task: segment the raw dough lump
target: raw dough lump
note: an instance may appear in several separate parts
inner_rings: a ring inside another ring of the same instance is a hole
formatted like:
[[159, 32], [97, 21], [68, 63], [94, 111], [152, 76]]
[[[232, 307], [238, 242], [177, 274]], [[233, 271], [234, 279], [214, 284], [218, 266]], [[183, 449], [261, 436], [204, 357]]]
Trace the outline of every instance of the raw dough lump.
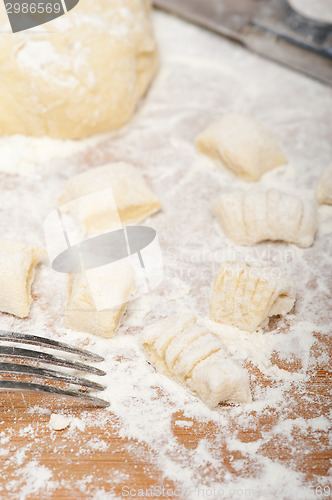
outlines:
[[209, 407], [214, 408], [220, 403], [226, 401], [240, 403], [248, 403], [252, 400], [247, 372], [231, 360], [227, 358], [221, 341], [218, 336], [208, 331], [203, 327], [198, 325], [195, 317], [170, 317], [155, 323], [144, 330], [142, 342], [143, 348], [148, 358], [155, 367], [164, 374], [174, 379], [181, 384], [188, 387], [204, 401]]
[[87, 234], [98, 234], [113, 229], [120, 228], [122, 224], [138, 222], [158, 211], [161, 206], [159, 199], [153, 193], [140, 173], [132, 166], [123, 162], [119, 162], [91, 169], [71, 179], [68, 183], [58, 201], [59, 206], [76, 220]]
[[266, 172], [287, 162], [286, 158], [273, 137], [257, 122], [249, 116], [234, 113], [225, 116], [211, 125], [199, 135], [196, 141], [198, 150], [225, 166], [235, 174], [247, 181], [256, 181]]
[[51, 414], [50, 420], [49, 423], [50, 427], [54, 430], [59, 431], [66, 429], [70, 424], [72, 422], [72, 418], [59, 414]]
[[332, 205], [332, 163], [324, 169], [319, 179], [316, 191], [316, 198], [320, 204], [327, 204]]
[[312, 245], [317, 231], [317, 211], [315, 203], [275, 189], [255, 191], [235, 191], [223, 194], [212, 202], [213, 210], [221, 226], [225, 232], [236, 244], [245, 245], [251, 245], [261, 241], [270, 240], [280, 240], [296, 244], [301, 247], [308, 247]]
[[274, 268], [237, 262], [227, 262], [219, 268], [213, 288], [210, 305], [210, 316], [214, 321], [235, 326], [244, 330], [253, 331], [266, 325], [270, 316], [277, 315], [284, 315], [292, 309], [295, 301], [295, 294], [288, 280], [278, 276], [278, 270]]
[[135, 275], [133, 270], [125, 261], [119, 261], [108, 266], [105, 266], [80, 273], [72, 274], [68, 274], [67, 293], [67, 301], [64, 320], [64, 326], [72, 330], [86, 332], [107, 338], [114, 336], [127, 306], [127, 302], [134, 287]]
[[[0, 135], [21, 134], [37, 136], [48, 135], [57, 138], [81, 138], [119, 128], [131, 119], [137, 103], [147, 90], [158, 67], [157, 49], [150, 21], [150, 2], [146, 0], [80, 0], [77, 6], [68, 13], [46, 24], [25, 32], [0, 36], [0, 65], [1, 69], [0, 88]], [[0, 8], [0, 30], [11, 33], [3, 2]]]
[[46, 256], [46, 252], [42, 248], [32, 247], [20, 242], [0, 239], [0, 311], [12, 314], [21, 318], [28, 317], [30, 306], [32, 301], [31, 292], [31, 286], [34, 278], [36, 265], [41, 258]]

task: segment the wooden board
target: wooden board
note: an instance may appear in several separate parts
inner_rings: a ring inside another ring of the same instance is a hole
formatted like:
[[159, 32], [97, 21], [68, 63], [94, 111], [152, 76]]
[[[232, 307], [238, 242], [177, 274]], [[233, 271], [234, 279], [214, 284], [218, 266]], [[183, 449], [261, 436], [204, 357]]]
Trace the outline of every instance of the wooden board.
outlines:
[[[286, 347], [301, 340], [302, 327], [310, 334], [310, 321], [322, 327], [314, 328], [314, 342], [302, 345], [302, 356], [296, 356], [296, 347], [282, 356], [274, 352], [270, 362], [290, 373], [307, 372], [307, 379], [288, 381], [282, 398], [273, 403], [273, 391], [284, 384], [260, 371], [254, 363], [246, 362], [257, 406], [248, 412], [226, 405], [218, 409], [219, 420], [190, 413], [187, 394], [183, 391], [177, 404], [172, 399], [174, 392], [156, 388], [156, 406], [174, 405], [169, 434], [160, 432], [162, 414], [153, 412], [153, 402], [140, 408], [142, 421], [152, 412], [151, 430], [158, 438], [153, 441], [133, 439], [126, 427], [126, 414], [88, 409], [67, 402], [66, 412], [79, 419], [80, 429], [73, 427], [57, 433], [49, 428], [50, 413], [64, 411], [63, 401], [29, 395], [0, 395], [0, 499], [85, 498], [109, 498], [125, 496], [129, 489], [164, 487], [169, 498], [200, 498], [198, 491], [186, 490], [180, 495], [173, 490], [181, 484], [189, 487], [222, 488], [218, 498], [306, 499], [331, 497], [328, 481], [331, 453], [326, 425], [315, 427], [313, 419], [327, 418], [331, 409], [331, 309], [331, 207], [321, 207], [319, 214], [319, 234], [313, 248], [304, 250], [281, 244], [255, 246], [251, 252], [261, 251], [266, 263], [281, 255], [277, 264], [294, 282], [298, 299], [290, 321], [277, 318], [270, 322], [268, 331], [280, 336]], [[37, 166], [26, 173], [23, 163], [17, 172], [0, 172], [0, 228], [4, 237], [22, 239], [32, 244], [43, 242], [43, 221], [51, 211], [67, 179], [89, 168], [117, 160], [127, 161], [138, 167], [163, 202], [163, 211], [153, 219], [165, 256], [166, 275], [157, 306], [152, 309], [148, 321], [183, 311], [207, 315], [210, 288], [223, 251], [233, 246], [217, 227], [210, 206], [211, 199], [223, 191], [244, 186], [224, 169], [218, 170], [198, 156], [194, 145], [195, 137], [207, 125], [227, 111], [240, 110], [256, 117], [274, 133], [290, 159], [289, 165], [265, 175], [258, 185], [313, 193], [320, 170], [332, 159], [332, 91], [316, 82], [251, 54], [235, 44], [164, 14], [158, 14], [154, 19], [161, 52], [161, 72], [147, 99], [129, 126], [74, 157]], [[33, 290], [34, 301], [30, 316], [24, 321], [5, 315], [0, 315], [0, 328], [42, 334], [61, 334], [65, 286], [58, 277], [44, 266], [38, 271]], [[176, 295], [170, 299], [179, 280], [189, 286], [187, 296]], [[152, 495], [145, 492], [142, 498], [158, 498], [156, 490]], [[292, 336], [294, 326], [299, 325], [298, 337]], [[282, 424], [294, 421], [294, 425], [285, 429]], [[173, 447], [164, 443], [171, 435]], [[209, 453], [204, 454], [203, 446], [209, 446]]]
[[[84, 498], [93, 498], [96, 491], [101, 490], [118, 497], [125, 496], [130, 489], [149, 490], [158, 487], [169, 490], [169, 498], [190, 498], [190, 495], [179, 496], [178, 485], [163, 478], [163, 474], [151, 459], [151, 454], [144, 444], [120, 438], [114, 427], [115, 416], [110, 413], [107, 425], [88, 427], [86, 431], [75, 430], [52, 431], [49, 426], [49, 414], [42, 415], [29, 413], [36, 405], [54, 412], [63, 411], [63, 401], [42, 398], [35, 395], [11, 395], [1, 395], [0, 422], [0, 444], [2, 435], [10, 436], [10, 445], [0, 446], [0, 450], [4, 448], [10, 452], [1, 457], [0, 498], [17, 498], [25, 482], [29, 484], [29, 476], [18, 474], [15, 454], [21, 449], [27, 450], [22, 461], [24, 465], [36, 461], [52, 472], [51, 481], [57, 483], [56, 487], [47, 491], [43, 489], [35, 494], [29, 494], [27, 498], [59, 498], [63, 499]], [[285, 440], [281, 434], [279, 439], [266, 440], [259, 453], [304, 474], [306, 493], [312, 491], [312, 499], [322, 491], [322, 498], [331, 498], [330, 491], [321, 478], [328, 476], [331, 456], [327, 433], [314, 430], [304, 435], [294, 427], [291, 440]], [[223, 488], [223, 480], [228, 472], [234, 479], [239, 476], [250, 478], [259, 475], [259, 470], [238, 451], [230, 451], [218, 427], [214, 423], [194, 421], [190, 428], [180, 428], [173, 424], [179, 419], [189, 420], [178, 412], [174, 416], [172, 431], [181, 445], [190, 450], [197, 447], [201, 439], [208, 438], [219, 443], [220, 467], [207, 464], [201, 473], [207, 487], [217, 479], [220, 488], [229, 493], [229, 487]], [[329, 364], [310, 374], [310, 378], [299, 393], [297, 383], [287, 395], [287, 413], [284, 418], [301, 418], [305, 420], [326, 414], [331, 410], [331, 376], [332, 348], [331, 341], [316, 334], [319, 341], [314, 348], [321, 352], [330, 352]], [[244, 443], [254, 443], [278, 423], [280, 415], [276, 408], [272, 407], [262, 412], [251, 412], [257, 424], [253, 428], [233, 421], [230, 430]], [[270, 494], [262, 498], [300, 498], [301, 491], [283, 491], [282, 496], [272, 494], [274, 488], [265, 483], [261, 485]], [[85, 408], [66, 402], [68, 413], [81, 418]], [[89, 444], [94, 438], [107, 444], [103, 450], [93, 450]], [[263, 388], [272, 383], [256, 371]], [[105, 410], [90, 410], [97, 419]], [[308, 403], [313, 395], [316, 404]], [[289, 370], [289, 365], [279, 364]], [[223, 411], [227, 415], [227, 404]], [[94, 479], [83, 482], [89, 477]], [[239, 498], [241, 494], [231, 496]]]

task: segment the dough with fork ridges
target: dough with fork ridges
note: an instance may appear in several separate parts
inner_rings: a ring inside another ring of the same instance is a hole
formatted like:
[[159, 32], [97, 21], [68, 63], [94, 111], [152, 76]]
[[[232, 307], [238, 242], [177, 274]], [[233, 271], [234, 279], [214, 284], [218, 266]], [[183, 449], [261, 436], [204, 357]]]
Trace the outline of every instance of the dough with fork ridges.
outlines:
[[224, 263], [219, 269], [213, 287], [210, 304], [210, 316], [212, 320], [222, 323], [232, 325], [243, 330], [253, 331], [267, 324], [270, 316], [277, 315], [284, 315], [292, 309], [295, 301], [295, 293], [289, 281], [284, 277], [280, 276], [280, 271], [276, 268], [256, 264], [250, 265], [246, 263], [233, 261]]
[[266, 190], [234, 191], [223, 194], [212, 202], [212, 207], [218, 221], [228, 237], [232, 239], [238, 245], [252, 245], [259, 242], [269, 240], [275, 241], [279, 240], [295, 244], [301, 247], [309, 247], [313, 244], [317, 228], [317, 210], [316, 203], [312, 200], [308, 200], [274, 189]]
[[151, 363], [160, 371], [195, 393], [211, 408], [215, 408], [218, 404], [226, 401], [237, 403], [248, 403], [252, 401], [248, 376], [247, 372], [232, 360], [228, 358], [223, 345], [218, 336], [197, 323], [196, 317], [192, 316], [185, 317], [171, 317], [158, 321], [143, 331], [142, 342], [143, 349]]

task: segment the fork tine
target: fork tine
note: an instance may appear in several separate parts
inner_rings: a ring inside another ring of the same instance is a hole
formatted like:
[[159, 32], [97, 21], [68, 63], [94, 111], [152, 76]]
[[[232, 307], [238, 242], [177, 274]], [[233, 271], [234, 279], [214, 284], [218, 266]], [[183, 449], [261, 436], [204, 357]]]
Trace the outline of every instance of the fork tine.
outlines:
[[9, 363], [4, 363], [0, 362], [0, 374], [14, 374], [21, 375], [32, 376], [36, 378], [46, 379], [68, 383], [92, 389], [98, 391], [98, 390], [102, 391], [106, 388], [102, 385], [84, 378], [74, 376], [60, 372], [55, 371], [42, 368], [25, 365]]
[[109, 406], [109, 402], [106, 401], [87, 394], [81, 393], [77, 391], [68, 390], [60, 389], [55, 387], [23, 382], [9, 381], [0, 381], [0, 391], [11, 392], [13, 391], [39, 393], [50, 394], [58, 396], [75, 398], [84, 401], [89, 402], [95, 406], [105, 407]]
[[94, 367], [75, 361], [58, 357], [44, 352], [40, 352], [27, 349], [23, 349], [9, 346], [0, 346], [0, 357], [5, 357], [23, 359], [27, 359], [42, 362], [48, 364], [70, 368], [80, 371], [91, 373], [101, 376], [106, 375], [106, 372]]
[[17, 332], [13, 332], [0, 330], [0, 340], [9, 341], [17, 343], [22, 343], [41, 346], [71, 353], [79, 356], [84, 359], [93, 361], [98, 362], [104, 361], [103, 357], [85, 350], [71, 346], [67, 344], [50, 339], [33, 335], [25, 334]]

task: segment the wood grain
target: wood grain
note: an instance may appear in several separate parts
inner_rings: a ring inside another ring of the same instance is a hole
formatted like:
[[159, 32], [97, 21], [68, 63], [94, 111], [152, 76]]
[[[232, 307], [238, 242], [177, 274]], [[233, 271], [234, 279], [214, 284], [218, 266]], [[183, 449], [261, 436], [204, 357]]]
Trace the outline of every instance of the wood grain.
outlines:
[[[156, 27], [161, 53], [161, 74], [130, 126], [75, 155], [33, 165], [31, 177], [24, 153], [14, 172], [1, 170], [6, 161], [0, 158], [0, 226], [3, 237], [23, 239], [29, 243], [44, 242], [43, 221], [56, 205], [56, 201], [68, 179], [92, 167], [115, 161], [126, 161], [136, 166], [162, 200], [164, 210], [152, 220], [167, 258], [167, 276], [158, 307], [152, 311], [152, 319], [177, 312], [177, 306], [182, 307], [181, 300], [167, 301], [173, 277], [180, 278], [190, 289], [190, 311], [206, 317], [209, 289], [229, 243], [216, 226], [209, 202], [226, 190], [242, 187], [225, 169], [215, 169], [201, 161], [194, 148], [195, 137], [223, 113], [238, 110], [255, 116], [274, 134], [289, 157], [290, 164], [269, 174], [267, 185], [303, 192], [314, 192], [320, 169], [331, 160], [331, 89], [250, 53], [222, 38], [166, 15], [156, 14]], [[29, 499], [105, 499], [123, 496], [123, 487], [150, 488], [157, 486], [174, 489], [176, 485], [164, 477], [171, 477], [158, 459], [158, 442], [153, 450], [146, 443], [121, 437], [122, 422], [113, 411], [96, 410], [50, 398], [28, 395], [0, 394], [0, 500], [23, 499], [25, 490]], [[177, 409], [172, 418], [171, 431], [178, 444], [173, 455], [183, 453], [182, 461], [193, 460], [195, 450], [205, 439], [211, 443], [215, 460], [192, 466], [196, 484], [228, 486], [243, 478], [265, 488], [261, 461], [269, 458], [295, 475], [301, 472], [306, 487], [319, 488], [328, 475], [331, 454], [327, 431], [293, 426], [289, 435], [272, 431], [281, 423], [290, 420], [328, 416], [331, 411], [331, 374], [332, 356], [331, 333], [316, 331], [305, 381], [292, 382], [284, 393], [284, 402], [254, 410], [244, 415], [225, 404], [218, 409], [224, 427], [209, 420], [189, 417]], [[319, 325], [331, 324], [331, 234], [328, 230], [328, 214], [321, 206], [319, 235], [313, 247], [302, 252], [278, 244], [255, 247], [253, 257], [276, 263], [293, 280], [299, 295], [293, 314], [293, 324], [308, 319]], [[30, 317], [23, 320], [1, 314], [1, 328], [40, 334], [60, 333], [65, 299], [65, 285], [45, 266], [35, 275], [33, 305]], [[300, 490], [276, 494], [268, 493], [237, 496], [225, 490], [229, 498], [294, 500], [328, 498], [313, 491], [305, 497]], [[50, 413], [59, 411], [67, 413], [87, 423], [84, 430], [72, 428], [57, 432], [49, 428]], [[278, 382], [266, 376], [248, 362], [252, 388], [264, 391], [278, 386]], [[274, 352], [271, 362], [292, 373], [302, 370], [301, 358], [293, 356], [283, 357]], [[44, 466], [46, 474], [30, 471], [34, 464]], [[282, 322], [278, 318], [269, 324], [272, 332]], [[238, 448], [229, 446], [232, 438], [237, 438]], [[188, 421], [189, 427], [178, 426], [178, 421]], [[160, 397], [166, 404], [167, 396], [160, 392]], [[145, 418], [146, 408], [142, 407], [141, 414]], [[182, 498], [194, 498], [191, 493]], [[181, 471], [175, 475], [182, 480]]]
[[[13, 458], [20, 448], [27, 450], [23, 460], [23, 465], [35, 460], [52, 472], [52, 480], [58, 485], [46, 493], [47, 498], [94, 498], [96, 491], [101, 490], [117, 497], [124, 496], [124, 487], [148, 489], [158, 486], [174, 491], [177, 486], [170, 481], [165, 481], [145, 444], [120, 438], [114, 426], [116, 417], [110, 411], [105, 425], [105, 410], [87, 409], [69, 401], [65, 401], [65, 408], [71, 416], [81, 417], [92, 411], [95, 421], [99, 415], [102, 426], [89, 426], [85, 432], [68, 430], [56, 432], [49, 428], [49, 412], [43, 415], [30, 413], [34, 407], [40, 407], [51, 412], [64, 411], [64, 402], [52, 397], [46, 399], [36, 395], [1, 394], [0, 414], [0, 443], [2, 436], [9, 436], [9, 454], [1, 457], [1, 498], [17, 498], [24, 485], [17, 477], [17, 461]], [[286, 439], [264, 439], [280, 419], [278, 408], [271, 407], [262, 412], [257, 411], [250, 414], [257, 422], [253, 428], [234, 421], [230, 430], [244, 443], [253, 443], [262, 439], [264, 443], [259, 453], [304, 474], [306, 485], [316, 488], [320, 486], [322, 477], [328, 476], [331, 456], [327, 433], [313, 430], [304, 434], [294, 428], [292, 444]], [[224, 477], [228, 473], [234, 477], [256, 477], [260, 471], [241, 452], [228, 450], [226, 441], [215, 424], [193, 420], [190, 428], [180, 428], [173, 424], [172, 430], [179, 443], [188, 449], [194, 450], [202, 439], [207, 438], [218, 443], [221, 460], [218, 468], [208, 463], [202, 474], [207, 486], [216, 481], [222, 486]], [[287, 400], [287, 413], [283, 417], [293, 419], [301, 417], [305, 420], [328, 414], [331, 409], [331, 373], [329, 365], [310, 373], [307, 383], [293, 383], [291, 389], [285, 396]], [[318, 352], [328, 352], [331, 364], [332, 349], [330, 337], [316, 334], [317, 342], [314, 348]], [[251, 375], [257, 377], [255, 383], [266, 388], [275, 382], [264, 377], [256, 367], [248, 366]], [[95, 438], [107, 444], [102, 450], [93, 449], [88, 445]], [[284, 364], [275, 359], [278, 366], [288, 369], [292, 366], [291, 360]], [[29, 495], [28, 498], [45, 498], [45, 491]], [[173, 414], [174, 422], [180, 419], [189, 420], [179, 412]], [[94, 480], [84, 483], [84, 479], [92, 476]], [[223, 414], [227, 413], [227, 404], [223, 408]], [[171, 499], [179, 496], [169, 495]], [[117, 476], [123, 478], [118, 482]]]

